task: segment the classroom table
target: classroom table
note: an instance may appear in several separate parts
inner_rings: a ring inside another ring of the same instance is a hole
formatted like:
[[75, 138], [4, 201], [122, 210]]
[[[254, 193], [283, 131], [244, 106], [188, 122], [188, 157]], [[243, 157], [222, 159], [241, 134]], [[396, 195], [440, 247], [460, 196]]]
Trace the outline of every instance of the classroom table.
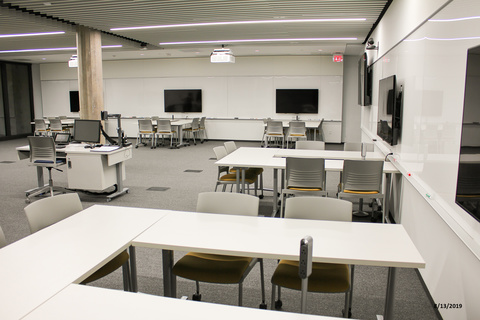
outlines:
[[[191, 126], [193, 119], [172, 119], [171, 122], [171, 126], [176, 128], [175, 131], [177, 132], [178, 136], [178, 142], [175, 146], [178, 148], [183, 146], [187, 146], [190, 144], [187, 142], [183, 142], [183, 129], [186, 127]], [[157, 124], [157, 120], [152, 120], [152, 123], [155, 127]]]
[[199, 320], [239, 320], [252, 319], [275, 320], [332, 320], [340, 318], [275, 311], [241, 307], [204, 302], [200, 303], [196, 301], [177, 299], [146, 294], [126, 292], [83, 285], [71, 284], [25, 317], [26, 320], [61, 320], [68, 319], [72, 320], [99, 319], [153, 319], [176, 320], [194, 319]]
[[[285, 157], [291, 156], [323, 158], [325, 159], [325, 171], [339, 172], [343, 171], [343, 160], [348, 159], [356, 159], [361, 160], [362, 158], [360, 151], [348, 151], [316, 150], [286, 149], [268, 148], [241, 147], [214, 163], [218, 166], [229, 166], [237, 169], [237, 191], [245, 191], [245, 168], [268, 168], [273, 169], [274, 174], [273, 191], [273, 209], [272, 216], [275, 216], [278, 209], [278, 170], [285, 170], [286, 166], [286, 161]], [[387, 180], [385, 184], [388, 188], [391, 180], [391, 174], [399, 172], [398, 170], [391, 162], [384, 162], [384, 173], [386, 174]], [[380, 152], [367, 152], [366, 157], [367, 160], [385, 160], [385, 157]], [[385, 198], [385, 203], [388, 204], [388, 189]]]
[[0, 319], [4, 320], [15, 319], [20, 319], [71, 284], [81, 282], [118, 254], [129, 247], [132, 240], [141, 233], [168, 213], [160, 210], [108, 206], [94, 205], [72, 216], [20, 240], [0, 249], [0, 299], [2, 306], [0, 310]]
[[381, 266], [389, 268], [384, 317], [391, 320], [393, 309], [396, 268], [425, 268], [424, 261], [402, 225], [293, 219], [281, 219], [266, 217], [258, 217], [187, 212], [176, 212], [167, 215], [133, 240], [131, 245], [159, 249], [163, 249], [164, 292], [165, 296], [176, 297], [176, 280], [172, 272], [174, 250], [261, 258], [298, 260], [300, 239], [309, 234], [313, 239], [313, 262], [338, 263], [361, 265]]

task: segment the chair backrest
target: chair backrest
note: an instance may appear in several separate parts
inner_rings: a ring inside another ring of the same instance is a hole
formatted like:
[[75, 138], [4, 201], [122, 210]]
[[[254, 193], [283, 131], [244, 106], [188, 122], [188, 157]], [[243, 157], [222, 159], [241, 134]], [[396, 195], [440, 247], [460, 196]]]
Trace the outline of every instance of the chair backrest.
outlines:
[[267, 129], [266, 127], [267, 134], [283, 134], [283, 123], [280, 121], [268, 121], [267, 124]]
[[47, 127], [44, 119], [36, 119], [34, 120], [35, 126], [35, 131], [46, 131], [47, 129]]
[[227, 155], [227, 152], [225, 146], [216, 146], [218, 147], [214, 147], [213, 150], [216, 156], [217, 160], [219, 160], [221, 159]]
[[285, 208], [285, 218], [321, 220], [343, 221], [352, 222], [352, 202], [335, 198], [308, 196], [303, 197], [293, 197], [286, 199]]
[[292, 135], [305, 135], [306, 133], [306, 127], [305, 122], [301, 121], [292, 121], [290, 122], [289, 123], [289, 134]]
[[[361, 151], [361, 149], [362, 143], [358, 142], [345, 142], [344, 145], [344, 151]], [[371, 143], [364, 143], [364, 144], [367, 148], [367, 152], [373, 152], [374, 150], [374, 145]]]
[[382, 188], [383, 170], [384, 162], [377, 160], [344, 160], [342, 179], [342, 189], [345, 190], [367, 192], [371, 191], [382, 192]]
[[60, 119], [56, 119], [56, 118], [54, 119], [50, 119], [50, 130], [53, 131], [63, 131], [63, 129], [62, 124]]
[[321, 158], [302, 158], [286, 157], [286, 184], [287, 188], [295, 187], [298, 188], [320, 188], [325, 191], [325, 159]]
[[74, 193], [66, 193], [68, 194], [63, 194], [45, 198], [35, 201], [24, 208], [29, 224], [31, 233], [35, 232], [49, 226], [70, 216], [84, 209], [83, 208], [80, 200], [78, 194]]
[[238, 193], [222, 192], [205, 192], [198, 195], [197, 207], [196, 211], [206, 213], [229, 214], [237, 215], [258, 216], [259, 206], [259, 198], [252, 195]]
[[317, 128], [318, 134], [318, 139], [319, 141], [323, 141], [325, 140], [324, 138], [324, 134], [323, 127], [324, 119], [322, 118]]
[[198, 130], [200, 126], [199, 123], [199, 118], [193, 118], [191, 126], [192, 130]]
[[30, 151], [30, 162], [35, 163], [43, 162], [44, 163], [56, 163], [56, 156], [55, 143], [53, 137], [29, 136], [28, 139]]
[[2, 228], [0, 226], [0, 248], [1, 248], [5, 247], [8, 243], [7, 242]]
[[139, 119], [138, 122], [139, 127], [139, 131], [142, 133], [152, 132], [153, 130], [153, 125], [151, 119]]
[[206, 117], [201, 117], [200, 119], [200, 123], [199, 125], [201, 129], [205, 129], [205, 125]]
[[157, 120], [157, 133], [171, 133], [172, 131], [171, 124], [170, 120], [166, 119], [162, 119], [164, 120]]
[[300, 149], [317, 150], [325, 150], [325, 142], [323, 141], [297, 141], [296, 144], [296, 149]]
[[236, 145], [234, 141], [228, 141], [224, 143], [224, 144], [227, 154], [229, 154], [236, 150], [237, 149]]

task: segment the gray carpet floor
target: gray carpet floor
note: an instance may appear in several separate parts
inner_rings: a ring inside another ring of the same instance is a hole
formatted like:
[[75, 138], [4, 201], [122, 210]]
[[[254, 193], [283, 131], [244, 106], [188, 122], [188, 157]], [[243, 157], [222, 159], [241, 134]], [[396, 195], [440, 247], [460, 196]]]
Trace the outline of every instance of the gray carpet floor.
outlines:
[[[107, 203], [104, 195], [79, 192], [84, 208], [95, 204], [195, 211], [198, 192], [214, 191], [217, 173], [212, 147], [223, 145], [223, 141], [207, 141], [207, 142], [179, 149], [141, 147], [134, 149], [133, 158], [126, 163], [126, 176], [125, 185], [131, 191], [127, 194]], [[36, 168], [29, 166], [28, 160], [18, 161], [15, 148], [27, 144], [26, 138], [0, 142], [0, 225], [4, 231], [8, 242], [11, 243], [29, 235], [28, 223], [22, 208], [26, 207], [24, 191], [36, 186]], [[382, 267], [356, 266], [355, 274], [352, 313], [355, 319], [377, 319], [376, 315], [383, 314], [387, 276], [387, 269]], [[394, 311], [396, 319], [440, 319], [439, 315], [433, 307], [416, 271], [409, 269], [399, 269], [398, 273]], [[161, 254], [160, 250], [137, 248], [137, 260], [139, 291], [147, 294], [162, 295], [163, 291]], [[344, 300], [344, 294], [318, 294], [308, 293], [307, 313], [341, 317]], [[237, 285], [201, 284], [202, 300], [215, 303], [237, 305]], [[257, 308], [261, 301], [259, 268], [257, 265], [244, 282], [244, 306]], [[283, 311], [299, 312], [300, 308], [300, 292], [284, 289], [282, 293]], [[93, 283], [94, 286], [118, 289], [122, 288], [122, 271], [118, 271]], [[269, 280], [275, 268], [277, 260], [265, 260], [266, 302], [270, 305], [271, 286]], [[195, 282], [178, 278], [177, 283], [177, 296], [191, 296], [195, 289]], [[267, 191], [264, 198], [260, 201], [260, 215], [272, 215], [272, 193]], [[330, 196], [334, 196], [339, 177], [339, 173], [327, 173], [327, 188]], [[66, 173], [54, 171], [52, 176], [56, 185], [67, 187]], [[265, 188], [272, 188], [273, 178], [272, 170], [266, 170], [264, 174]], [[237, 146], [259, 147], [259, 143], [252, 142], [237, 142]], [[327, 145], [327, 149], [341, 149], [342, 145]], [[184, 252], [175, 252], [176, 259], [182, 256]], [[363, 222], [370, 223], [367, 217]]]

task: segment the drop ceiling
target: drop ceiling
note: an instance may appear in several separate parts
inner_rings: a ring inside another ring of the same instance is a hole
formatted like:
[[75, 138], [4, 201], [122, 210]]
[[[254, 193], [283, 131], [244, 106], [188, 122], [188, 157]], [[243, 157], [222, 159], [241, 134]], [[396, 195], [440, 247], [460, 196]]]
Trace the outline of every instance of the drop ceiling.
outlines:
[[[63, 31], [61, 35], [0, 38], [0, 51], [47, 48], [76, 48], [76, 25], [82, 25], [102, 32], [102, 45], [123, 45], [119, 48], [103, 48], [103, 60], [199, 57], [208, 57], [213, 50], [224, 45], [231, 49], [236, 57], [268, 55], [331, 55], [337, 52], [345, 54], [360, 54], [364, 47], [363, 43], [374, 25], [391, 0], [282, 0], [278, 1], [256, 0], [116, 0], [56, 1], [34, 0], [0, 1], [0, 35]], [[0, 53], [0, 60], [36, 63], [66, 62], [72, 54], [76, 54], [74, 49], [63, 51]], [[296, 39], [301, 38], [356, 38], [347, 40], [290, 41], [284, 42], [261, 41], [240, 43], [232, 43], [226, 40], [251, 39]], [[191, 26], [191, 24], [240, 21], [267, 21], [276, 20], [281, 22], [206, 26]], [[184, 25], [179, 27], [115, 31], [111, 28], [149, 26]], [[199, 44], [165, 45], [159, 43], [187, 41], [216, 41], [221, 41], [216, 44]], [[316, 19], [341, 19], [346, 18], [362, 18], [366, 20], [325, 22], [311, 20]], [[285, 20], [310, 20], [302, 22], [289, 23]]]

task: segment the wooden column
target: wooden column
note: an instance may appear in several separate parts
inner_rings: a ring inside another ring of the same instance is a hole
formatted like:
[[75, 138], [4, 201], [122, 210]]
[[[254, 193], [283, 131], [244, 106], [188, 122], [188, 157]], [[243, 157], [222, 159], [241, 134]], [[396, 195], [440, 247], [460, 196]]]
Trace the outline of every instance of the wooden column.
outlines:
[[77, 26], [77, 44], [78, 66], [79, 95], [80, 109], [80, 119], [90, 119], [99, 120], [104, 109], [103, 92], [102, 52], [101, 45], [101, 32], [82, 26]]

